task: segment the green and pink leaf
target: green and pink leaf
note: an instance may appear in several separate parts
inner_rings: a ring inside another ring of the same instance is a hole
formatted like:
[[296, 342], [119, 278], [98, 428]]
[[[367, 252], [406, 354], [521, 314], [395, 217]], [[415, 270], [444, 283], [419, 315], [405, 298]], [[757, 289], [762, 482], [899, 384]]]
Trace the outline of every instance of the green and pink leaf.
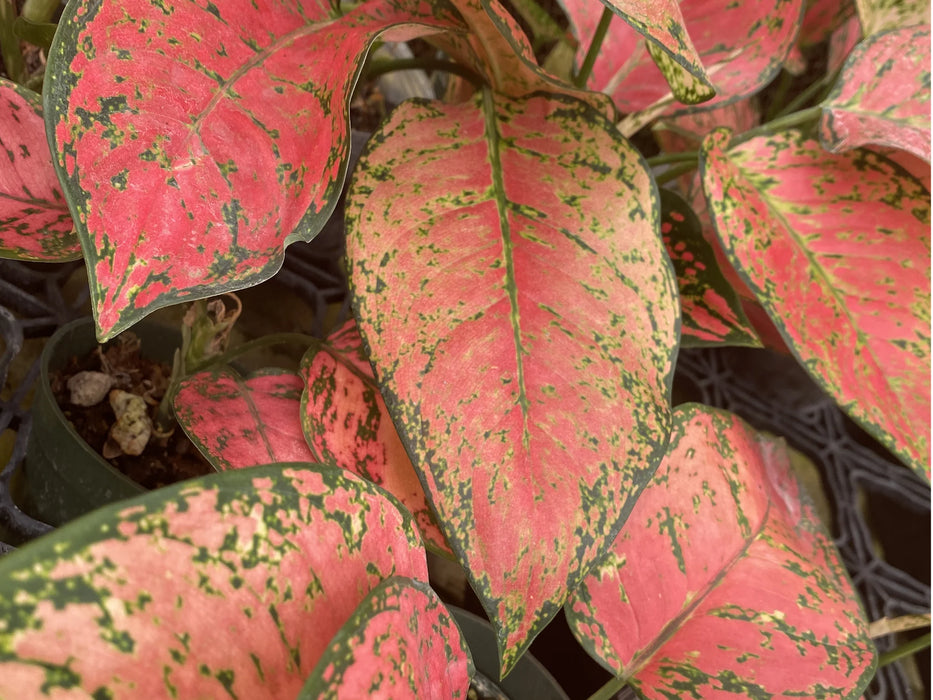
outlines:
[[613, 545], [612, 551], [581, 587], [565, 610], [572, 629], [588, 652], [647, 699], [679, 697], [859, 697], [874, 675], [875, 653], [864, 614], [839, 555], [792, 474], [789, 452], [782, 441], [759, 434], [732, 414], [689, 403], [675, 410], [674, 430], [667, 455]]
[[[651, 51], [652, 57], [662, 72], [675, 95], [682, 102], [693, 104], [710, 98], [715, 94], [715, 90], [686, 28], [678, 0], [663, 0], [647, 3], [637, 0], [605, 0], [606, 4], [611, 8], [641, 35], [650, 40], [649, 51], [654, 47], [663, 50], [663, 55], [657, 51]], [[595, 8], [596, 4], [591, 2], [591, 7]]]
[[56, 167], [74, 213], [87, 260], [93, 306], [100, 338], [109, 338], [158, 307], [251, 286], [271, 277], [281, 267], [287, 243], [314, 238], [334, 209], [345, 176], [349, 151], [349, 99], [369, 46], [383, 31], [402, 25], [409, 35], [463, 27], [447, 5], [413, 0], [370, 0], [339, 16], [335, 5], [320, 3], [257, 5], [246, 0], [202, 5], [190, 0], [166, 4], [141, 0], [77, 0], [66, 8], [50, 55], [45, 94], [48, 138], [57, 157]]
[[347, 200], [348, 255], [354, 307], [386, 402], [447, 538], [498, 632], [501, 663], [507, 671], [604, 551], [655, 468], [667, 442], [670, 383], [679, 317], [674, 276], [660, 238], [657, 195], [644, 161], [608, 120], [581, 102], [557, 96], [512, 100], [486, 90], [467, 105], [404, 103], [370, 141]]
[[192, 441], [218, 471], [282, 462], [306, 461], [319, 462], [305, 441], [301, 423], [301, 396], [304, 383], [298, 375], [282, 370], [264, 370], [245, 378], [228, 368], [200, 372], [183, 380], [173, 402], [177, 420]]
[[898, 164], [866, 149], [831, 155], [796, 132], [755, 138], [730, 148], [730, 134], [723, 130], [709, 134], [701, 154], [703, 185], [718, 236], [729, 257], [780, 330], [787, 343], [818, 383], [859, 423], [920, 474], [930, 478], [930, 191]]
[[0, 257], [30, 261], [59, 262], [76, 259], [81, 256], [81, 249], [67, 205], [56, 176], [45, 134], [44, 113], [39, 95], [0, 77], [0, 142], [6, 157], [0, 171]]
[[426, 558], [413, 522], [383, 490], [339, 469], [309, 464], [282, 464], [219, 474], [170, 486], [99, 510], [3, 558], [0, 569], [0, 697], [37, 697], [79, 689], [85, 698], [192, 697], [295, 698], [336, 633], [376, 585], [395, 574], [426, 581]]
[[[780, 69], [794, 45], [802, 16], [804, 0], [761, 0], [723, 5], [715, 0], [683, 0], [679, 6], [683, 22], [716, 92], [716, 97], [700, 106], [686, 109], [675, 105], [670, 111], [676, 113], [722, 106], [756, 93], [768, 84]], [[635, 29], [622, 22], [613, 22], [587, 86], [610, 94], [621, 112], [636, 112], [647, 108], [668, 94], [669, 85], [657, 68]], [[599, 17], [592, 0], [565, 0], [564, 5], [583, 52], [592, 39]]]
[[426, 542], [439, 551], [447, 553], [451, 551], [431, 512], [421, 483], [390, 416], [375, 380], [355, 320], [350, 320], [323, 345], [310, 348], [301, 361], [301, 392], [300, 422], [306, 441], [318, 461], [346, 469], [377, 484], [397, 497], [413, 515]]
[[385, 698], [419, 700], [430, 698], [453, 700], [467, 697], [473, 668], [469, 651], [452, 616], [428, 584], [402, 577], [393, 577], [376, 586], [360, 604], [356, 611], [338, 632], [299, 695], [297, 700], [359, 700], [363, 698]]
[[820, 140], [830, 152], [839, 152], [870, 144], [905, 149], [929, 162], [931, 155], [930, 113], [931, 46], [930, 25], [872, 35], [853, 50], [847, 60], [834, 90], [822, 104], [823, 113], [820, 125]]
[[662, 189], [660, 193], [661, 209], [661, 231], [678, 280], [682, 313], [682, 346], [735, 345], [758, 347], [762, 345], [754, 328], [745, 316], [739, 297], [720, 270], [712, 247], [704, 238], [701, 224], [688, 204], [673, 191]]

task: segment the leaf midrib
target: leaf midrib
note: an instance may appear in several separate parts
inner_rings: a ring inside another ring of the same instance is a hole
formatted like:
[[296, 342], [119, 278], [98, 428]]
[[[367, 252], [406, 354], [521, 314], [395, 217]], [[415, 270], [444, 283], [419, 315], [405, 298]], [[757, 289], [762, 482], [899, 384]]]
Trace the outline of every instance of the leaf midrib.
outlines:
[[518, 404], [522, 413], [522, 445], [527, 450], [530, 444], [530, 435], [528, 425], [529, 402], [526, 392], [523, 359], [525, 352], [521, 337], [520, 318], [514, 259], [514, 248], [508, 216], [509, 206], [502, 177], [502, 165], [500, 157], [500, 139], [497, 126], [496, 109], [492, 92], [488, 87], [483, 89], [483, 111], [485, 120], [484, 133], [487, 142], [492, 183], [492, 191], [499, 218], [502, 246], [502, 256], [505, 263], [505, 285], [510, 305], [509, 319], [512, 326], [515, 354], [518, 394]]
[[770, 498], [757, 529], [746, 537], [742, 546], [731, 559], [722, 566], [716, 576], [712, 578], [702, 590], [697, 592], [690, 604], [666, 624], [656, 636], [654, 641], [640, 654], [633, 656], [632, 662], [628, 671], [624, 674], [624, 678], [629, 679], [633, 678], [647, 666], [670, 639], [672, 639], [716, 587], [722, 583], [728, 574], [747, 553], [752, 544], [756, 541], [764, 530], [769, 518], [772, 504]]

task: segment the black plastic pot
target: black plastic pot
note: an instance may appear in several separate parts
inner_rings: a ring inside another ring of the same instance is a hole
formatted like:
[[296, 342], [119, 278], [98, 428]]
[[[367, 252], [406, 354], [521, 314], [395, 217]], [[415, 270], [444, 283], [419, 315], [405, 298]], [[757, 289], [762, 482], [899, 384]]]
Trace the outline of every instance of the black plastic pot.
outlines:
[[448, 606], [452, 613], [470, 649], [476, 671], [473, 684], [480, 697], [513, 700], [569, 700], [569, 698], [546, 668], [529, 653], [525, 653], [505, 680], [499, 680], [498, 654], [495, 633], [489, 623], [480, 617], [460, 608]]
[[[32, 408], [33, 421], [24, 466], [11, 487], [14, 499], [26, 513], [53, 526], [57, 526], [104, 505], [143, 493], [146, 489], [117, 470], [81, 438], [59, 408], [50, 386], [50, 374], [64, 367], [71, 357], [84, 357], [97, 346], [93, 319], [83, 318], [63, 326], [50, 338], [41, 355], [40, 372]], [[181, 339], [179, 331], [143, 321], [133, 327], [133, 332], [140, 338], [143, 355], [150, 359], [170, 363]]]

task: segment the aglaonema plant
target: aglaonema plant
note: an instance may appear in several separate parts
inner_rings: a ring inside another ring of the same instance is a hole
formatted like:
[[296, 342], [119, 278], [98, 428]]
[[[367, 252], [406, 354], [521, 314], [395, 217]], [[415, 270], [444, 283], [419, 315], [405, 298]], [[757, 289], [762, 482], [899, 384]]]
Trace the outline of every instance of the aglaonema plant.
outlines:
[[[314, 457], [384, 484], [415, 514], [426, 543], [459, 561], [497, 631], [502, 672], [507, 673], [542, 628], [566, 605], [585, 647], [642, 695], [784, 692], [859, 696], [875, 664], [860, 609], [835, 555], [785, 469], [749, 452], [747, 429], [728, 417], [671, 408], [671, 384], [679, 347], [737, 344], [789, 351], [855, 420], [923, 478], [929, 479], [930, 239], [929, 6], [777, 0], [729, 5], [700, 1], [567, 0], [563, 6], [578, 50], [571, 64], [559, 61], [565, 40], [542, 62], [518, 22], [495, 0], [372, 0], [358, 4], [72, 0], [65, 9], [49, 57], [42, 100], [5, 82], [3, 122], [12, 134], [0, 246], [7, 256], [46, 261], [84, 255], [99, 336], [107, 339], [157, 308], [258, 284], [279, 270], [287, 244], [313, 239], [333, 210], [345, 179], [349, 146], [349, 102], [374, 42], [421, 39], [444, 55], [429, 64], [450, 74], [444, 98], [405, 101], [372, 136], [350, 184], [346, 206], [347, 265], [357, 326], [310, 348], [299, 375], [200, 373], [186, 380], [174, 403], [180, 422], [221, 470]], [[659, 606], [631, 571], [656, 575], [655, 590], [672, 594]], [[758, 590], [778, 570], [795, 597]], [[809, 69], [806, 53], [823, 45], [827, 71]], [[786, 688], [764, 671], [774, 664], [800, 682]], [[706, 510], [717, 528], [681, 532]], [[759, 647], [777, 634], [791, 641], [764, 655]], [[628, 138], [637, 132], [658, 150], [641, 153]], [[660, 547], [675, 560], [644, 567]], [[619, 619], [641, 631], [627, 640]], [[746, 565], [760, 549], [768, 565]], [[597, 581], [623, 579], [607, 593]]]

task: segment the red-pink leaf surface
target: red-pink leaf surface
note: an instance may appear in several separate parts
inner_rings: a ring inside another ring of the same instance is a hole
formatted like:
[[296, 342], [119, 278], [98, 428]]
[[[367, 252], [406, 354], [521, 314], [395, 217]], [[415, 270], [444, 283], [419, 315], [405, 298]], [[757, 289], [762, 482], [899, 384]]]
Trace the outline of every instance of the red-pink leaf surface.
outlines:
[[839, 152], [869, 144], [901, 148], [929, 161], [931, 156], [930, 68], [931, 54], [930, 25], [897, 30], [871, 36], [854, 49], [847, 60], [834, 90], [822, 104], [823, 114], [820, 125], [820, 141], [830, 151]]
[[496, 628], [503, 667], [508, 670], [606, 548], [663, 454], [669, 427], [669, 384], [680, 324], [674, 277], [660, 238], [657, 195], [644, 161], [609, 121], [583, 103], [558, 96], [511, 100], [485, 90], [467, 105], [404, 103], [372, 138], [351, 187], [347, 205], [348, 255], [354, 304], [382, 392], [447, 538]]
[[425, 541], [445, 554], [451, 551], [430, 510], [421, 482], [396, 430], [377, 385], [355, 321], [351, 319], [329, 339], [327, 344], [309, 349], [301, 363], [302, 388], [300, 419], [306, 440], [315, 456], [315, 460], [344, 468], [379, 485], [397, 497], [414, 516]]
[[827, 74], [831, 74], [842, 68], [850, 53], [860, 41], [862, 37], [861, 25], [857, 15], [853, 15], [831, 34], [827, 59]]
[[837, 29], [845, 24], [852, 18], [857, 16], [854, 0], [810, 0], [805, 3], [806, 7], [797, 43], [804, 48], [826, 41]]
[[371, 0], [338, 17], [335, 4], [320, 2], [253, 3], [248, 0], [153, 2], [145, 0], [77, 0], [65, 10], [50, 56], [45, 95], [49, 139], [86, 254], [93, 306], [101, 339], [112, 336], [154, 309], [185, 299], [201, 298], [253, 285], [271, 277], [281, 267], [287, 243], [314, 238], [330, 215], [342, 188], [349, 151], [349, 116], [347, 104], [368, 47], [383, 30], [400, 25], [419, 25], [426, 32], [459, 25], [445, 4], [411, 0]]
[[792, 474], [788, 450], [782, 441], [758, 434], [734, 415], [694, 404], [678, 407], [668, 453], [614, 544], [611, 553], [584, 583], [566, 609], [572, 629], [588, 651], [614, 673], [628, 680], [643, 698], [795, 697], [857, 698], [873, 677], [875, 658], [867, 622], [838, 553]]
[[0, 77], [0, 145], [6, 157], [0, 170], [0, 257], [31, 261], [51, 262], [72, 260], [81, 257], [80, 246], [69, 211], [56, 176], [46, 138], [44, 115], [39, 95]]
[[833, 155], [796, 132], [752, 139], [731, 148], [727, 129], [710, 133], [701, 152], [701, 173], [710, 211], [724, 248], [780, 330], [789, 346], [816, 380], [859, 423], [918, 472], [930, 478], [930, 193], [923, 185], [890, 160], [864, 149]]
[[218, 471], [289, 461], [319, 461], [307, 445], [302, 431], [300, 403], [304, 382], [298, 375], [282, 370], [264, 370], [244, 378], [229, 368], [199, 372], [183, 380], [173, 403], [177, 420], [193, 442]]
[[[705, 89], [703, 99], [709, 99], [715, 92], [701, 60], [686, 29], [678, 0], [659, 0], [647, 3], [640, 0], [604, 0], [606, 5], [613, 9], [640, 34], [662, 49], [669, 59], [670, 63], [664, 61], [654, 52], [653, 57], [676, 95], [681, 101], [688, 102], [685, 98], [690, 91], [699, 91]], [[693, 78], [693, 82], [678, 72], [674, 64]], [[597, 5], [591, 2], [591, 12], [595, 12]], [[685, 92], [687, 85], [692, 86]]]
[[311, 464], [282, 464], [219, 474], [174, 485], [99, 510], [1, 559], [0, 567], [0, 698], [24, 698], [77, 696], [119, 699], [221, 697], [294, 699], [336, 633], [374, 586], [396, 574], [426, 581], [427, 569], [423, 548], [412, 521], [384, 491], [340, 469]]
[[335, 637], [299, 696], [297, 700], [360, 700], [366, 698], [392, 698], [396, 700], [453, 700], [467, 697], [472, 667], [469, 652], [453, 617], [428, 584], [407, 578], [393, 577], [374, 588]]
[[531, 43], [519, 24], [498, 0], [452, 0], [468, 28], [468, 32], [431, 38], [433, 42], [481, 75], [494, 90], [511, 97], [521, 97], [539, 91], [566, 95], [584, 100], [611, 119], [614, 114], [614, 107], [606, 96], [596, 92], [575, 88], [549, 74], [538, 66]]
[[754, 328], [745, 316], [740, 299], [719, 268], [713, 248], [704, 238], [702, 227], [696, 215], [684, 199], [672, 191], [662, 189], [660, 193], [661, 207], [661, 229], [665, 245], [677, 275], [682, 311], [682, 347], [734, 345], [762, 347]]
[[[803, 0], [754, 0], [749, 2], [723, 3], [716, 0], [681, 0], [680, 8], [685, 26], [716, 90], [716, 97], [700, 106], [683, 111], [721, 106], [755, 93], [769, 83], [779, 70], [795, 41], [803, 10]], [[622, 22], [613, 22], [587, 86], [610, 94], [620, 112], [636, 112], [646, 108], [667, 94], [669, 85], [655, 65], [636, 30]], [[598, 5], [591, 0], [565, 0], [564, 5], [582, 51], [589, 45], [599, 19]], [[720, 63], [725, 64], [714, 71], [712, 67]]]

